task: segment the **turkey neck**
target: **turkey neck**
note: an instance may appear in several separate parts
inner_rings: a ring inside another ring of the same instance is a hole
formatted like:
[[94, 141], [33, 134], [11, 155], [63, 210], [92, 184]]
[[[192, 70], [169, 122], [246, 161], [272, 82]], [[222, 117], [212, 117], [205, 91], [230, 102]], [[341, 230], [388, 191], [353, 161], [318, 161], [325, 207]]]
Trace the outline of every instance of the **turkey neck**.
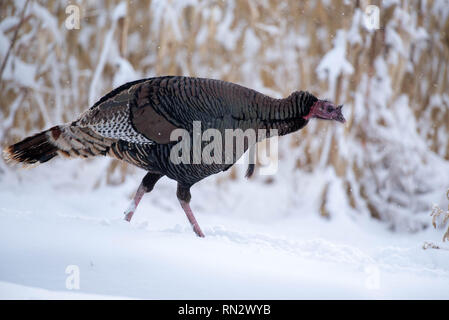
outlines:
[[285, 135], [297, 131], [306, 125], [308, 121], [302, 118], [309, 113], [310, 106], [316, 99], [314, 96], [306, 92], [300, 92], [296, 91], [286, 98], [280, 99], [275, 99], [260, 93], [257, 93], [248, 109], [249, 110], [248, 117], [250, 120], [254, 120], [254, 116], [257, 115], [257, 129], [266, 129], [267, 131], [275, 129], [278, 130], [278, 135]]

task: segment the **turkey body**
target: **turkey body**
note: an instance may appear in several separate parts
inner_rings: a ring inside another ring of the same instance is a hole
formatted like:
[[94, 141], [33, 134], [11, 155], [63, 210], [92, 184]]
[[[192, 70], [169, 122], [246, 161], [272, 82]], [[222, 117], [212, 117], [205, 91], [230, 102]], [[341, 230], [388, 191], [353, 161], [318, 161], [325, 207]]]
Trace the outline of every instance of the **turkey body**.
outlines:
[[[182, 129], [187, 132], [191, 142], [195, 139], [194, 132], [194, 123], [200, 124], [202, 132], [212, 128], [225, 137], [227, 129], [245, 131], [250, 128], [256, 131], [258, 141], [267, 137], [272, 129], [276, 129], [279, 135], [284, 135], [302, 128], [309, 122], [303, 117], [309, 113], [311, 107], [318, 99], [308, 92], [298, 91], [283, 99], [275, 99], [251, 89], [232, 83], [218, 80], [176, 76], [166, 76], [139, 80], [125, 84], [104, 96], [76, 120], [70, 123], [54, 127], [13, 145], [5, 150], [5, 157], [13, 161], [28, 164], [45, 162], [58, 155], [70, 157], [89, 157], [101, 155], [107, 155], [139, 167], [148, 171], [140, 186], [132, 205], [126, 212], [127, 220], [130, 220], [143, 194], [151, 191], [159, 178], [166, 176], [178, 182], [177, 196], [197, 234], [202, 235], [201, 229], [195, 227], [196, 222], [188, 204], [190, 200], [190, 186], [210, 175], [226, 170], [234, 164], [242, 154], [233, 150], [231, 162], [222, 153], [222, 161], [215, 163], [206, 163], [202, 160], [198, 163], [172, 163], [171, 154], [178, 141], [170, 138], [175, 129]], [[245, 143], [243, 152], [251, 147], [251, 143]], [[211, 141], [201, 141], [202, 148]], [[225, 146], [225, 139], [222, 140], [223, 151]]]
[[[170, 133], [176, 129], [185, 129], [193, 142], [193, 125], [195, 121], [200, 123], [202, 132], [208, 129], [218, 130], [225, 138], [225, 129], [240, 130], [254, 129], [255, 133], [264, 128], [268, 134], [270, 129], [277, 129], [281, 135], [298, 130], [308, 123], [301, 117], [302, 109], [295, 106], [301, 98], [310, 103], [315, 101], [313, 96], [303, 92], [294, 94], [286, 99], [273, 99], [258, 92], [235, 84], [218, 80], [172, 76], [166, 76], [141, 80], [123, 85], [104, 97], [72, 124], [73, 126], [87, 127], [107, 137], [118, 140], [111, 147], [109, 154], [148, 171], [164, 175], [183, 184], [191, 185], [213, 174], [226, 170], [233, 165], [224, 159], [219, 163], [206, 164], [184, 163], [174, 164], [170, 159], [172, 148], [179, 142], [170, 140]], [[234, 151], [232, 163], [236, 162], [241, 155]], [[203, 147], [209, 142], [201, 141]], [[226, 148], [222, 139], [222, 149]], [[251, 146], [245, 145], [244, 151]], [[194, 158], [192, 153], [190, 159]]]

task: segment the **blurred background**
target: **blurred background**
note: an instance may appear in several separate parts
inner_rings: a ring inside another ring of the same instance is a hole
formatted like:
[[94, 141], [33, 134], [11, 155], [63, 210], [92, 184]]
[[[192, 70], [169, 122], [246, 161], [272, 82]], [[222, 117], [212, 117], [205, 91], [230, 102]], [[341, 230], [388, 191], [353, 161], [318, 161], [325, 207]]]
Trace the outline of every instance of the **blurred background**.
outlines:
[[[444, 204], [449, 183], [449, 8], [447, 1], [396, 0], [380, 1], [299, 1], [249, 0], [203, 1], [199, 0], [109, 1], [0, 1], [0, 144], [4, 147], [30, 134], [63, 122], [71, 121], [111, 89], [131, 80], [162, 75], [181, 75], [212, 78], [235, 82], [275, 97], [286, 97], [294, 90], [306, 90], [344, 105], [346, 126], [313, 120], [304, 130], [280, 139], [278, 175], [259, 176], [244, 182], [244, 168], [236, 167], [204, 182], [209, 190], [230, 192], [237, 184], [242, 192], [232, 196], [251, 198], [262, 205], [244, 210], [264, 210], [264, 199], [256, 196], [269, 186], [276, 197], [279, 215], [299, 215], [306, 204], [308, 211], [327, 219], [339, 214], [370, 216], [383, 221], [393, 230], [418, 231], [430, 225], [429, 214], [433, 203]], [[64, 167], [76, 171], [81, 166], [96, 166], [83, 188], [120, 185], [132, 178], [138, 183], [144, 173], [117, 161], [93, 159]], [[0, 178], [6, 184], [20, 178], [21, 171], [0, 161]], [[371, 4], [379, 7], [379, 28], [367, 28], [365, 8]], [[60, 172], [60, 185], [74, 180]]]

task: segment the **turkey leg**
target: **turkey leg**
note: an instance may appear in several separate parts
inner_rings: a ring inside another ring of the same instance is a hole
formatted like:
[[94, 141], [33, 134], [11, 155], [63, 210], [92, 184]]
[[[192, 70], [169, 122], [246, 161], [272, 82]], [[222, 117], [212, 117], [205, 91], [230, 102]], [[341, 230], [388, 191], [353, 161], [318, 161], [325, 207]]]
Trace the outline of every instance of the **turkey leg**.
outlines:
[[135, 211], [144, 194], [149, 192], [153, 190], [154, 186], [158, 180], [163, 176], [161, 175], [148, 172], [140, 184], [136, 193], [127, 210], [124, 212], [126, 221], [130, 222]]
[[178, 199], [192, 227], [194, 232], [200, 237], [205, 237], [197, 221], [196, 220], [192, 211], [189, 204], [191, 197], [190, 190], [190, 186], [184, 186], [178, 183], [177, 194]]

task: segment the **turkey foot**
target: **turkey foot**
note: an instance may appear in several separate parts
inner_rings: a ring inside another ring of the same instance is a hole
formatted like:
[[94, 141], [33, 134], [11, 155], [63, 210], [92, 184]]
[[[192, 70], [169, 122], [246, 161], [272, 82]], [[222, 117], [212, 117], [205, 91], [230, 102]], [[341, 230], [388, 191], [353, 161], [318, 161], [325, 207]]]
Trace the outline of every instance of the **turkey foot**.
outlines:
[[205, 237], [199, 226], [198, 222], [197, 222], [191, 209], [189, 203], [191, 199], [190, 186], [191, 185], [188, 185], [182, 184], [178, 182], [177, 193], [177, 197], [192, 227], [194, 232], [200, 237]]
[[138, 205], [146, 191], [145, 190], [145, 186], [144, 188], [143, 183], [141, 183], [135, 195], [128, 208], [124, 213], [125, 214], [125, 218], [124, 219], [129, 222], [130, 222], [135, 211]]
[[148, 172], [144, 178], [142, 180], [141, 184], [140, 184], [136, 193], [127, 210], [124, 212], [126, 221], [130, 222], [135, 211], [144, 194], [152, 191], [156, 183], [162, 176], [163, 175]]
[[181, 206], [185, 212], [188, 219], [194, 231], [198, 236], [202, 238], [205, 237], [198, 223], [195, 218], [193, 213], [188, 202], [182, 201], [184, 200], [179, 200], [181, 205]]

